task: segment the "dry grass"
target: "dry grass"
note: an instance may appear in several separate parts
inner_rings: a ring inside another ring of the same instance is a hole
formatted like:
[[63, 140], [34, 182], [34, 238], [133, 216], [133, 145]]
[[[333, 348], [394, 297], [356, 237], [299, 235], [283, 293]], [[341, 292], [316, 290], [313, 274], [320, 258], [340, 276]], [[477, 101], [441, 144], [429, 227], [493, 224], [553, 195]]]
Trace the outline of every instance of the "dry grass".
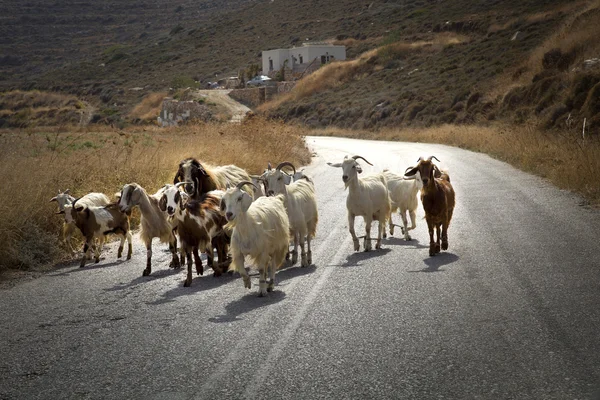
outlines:
[[58, 189], [69, 189], [77, 197], [91, 191], [101, 191], [111, 196], [126, 183], [137, 182], [151, 192], [172, 181], [178, 163], [181, 159], [191, 156], [216, 165], [234, 163], [254, 173], [260, 172], [270, 161], [276, 163], [286, 159], [300, 166], [310, 162], [310, 155], [303, 142], [301, 129], [274, 122], [267, 122], [259, 118], [255, 118], [241, 125], [229, 124], [211, 124], [163, 129], [153, 127], [135, 128], [123, 131], [113, 130], [107, 127], [34, 129], [0, 131], [0, 173], [3, 177], [3, 188], [0, 192], [0, 242], [4, 243], [0, 250], [0, 270], [8, 268], [35, 268], [54, 262], [67, 256], [57, 244], [62, 218], [54, 215], [56, 204], [48, 202]]
[[560, 11], [564, 12], [571, 11], [571, 15], [567, 18], [562, 27], [549, 37], [521, 64], [503, 74], [496, 79], [492, 89], [487, 93], [487, 97], [492, 99], [503, 96], [515, 87], [526, 85], [531, 82], [534, 76], [543, 70], [542, 60], [547, 52], [553, 49], [560, 49], [563, 54], [574, 54], [571, 65], [580, 65], [583, 60], [596, 57], [600, 54], [600, 42], [598, 38], [600, 34], [600, 26], [597, 22], [600, 18], [600, 0], [593, 0], [567, 5], [547, 13], [540, 13], [529, 16], [527, 20], [537, 21], [542, 18], [547, 18], [555, 13]]
[[443, 126], [421, 129], [389, 129], [378, 132], [368, 131], [350, 131], [332, 128], [310, 133], [319, 135], [352, 137], [366, 139], [391, 140], [434, 143], [441, 143], [480, 152], [486, 153], [496, 158], [507, 162], [523, 170], [546, 178], [559, 187], [580, 193], [595, 205], [600, 205], [600, 181], [589, 177], [600, 177], [600, 137], [587, 138], [585, 142], [578, 137], [543, 132], [532, 127], [499, 125], [495, 126], [487, 126], [441, 125]]
[[362, 54], [356, 59], [332, 62], [322, 67], [315, 72], [301, 79], [291, 91], [281, 95], [266, 103], [262, 104], [256, 109], [260, 112], [266, 112], [277, 108], [288, 101], [296, 101], [313, 95], [317, 93], [333, 89], [349, 81], [361, 79], [369, 74], [382, 68], [384, 64], [391, 60], [401, 58], [414, 51], [440, 51], [445, 47], [466, 42], [470, 39], [466, 36], [450, 32], [435, 34], [433, 39], [429, 41], [407, 42], [400, 41], [386, 44]]
[[163, 99], [169, 95], [165, 92], [154, 92], [156, 93], [151, 93], [144, 97], [140, 103], [134, 107], [130, 113], [128, 114], [128, 118], [132, 120], [138, 120], [147, 122], [150, 121], [155, 121], [161, 111]]

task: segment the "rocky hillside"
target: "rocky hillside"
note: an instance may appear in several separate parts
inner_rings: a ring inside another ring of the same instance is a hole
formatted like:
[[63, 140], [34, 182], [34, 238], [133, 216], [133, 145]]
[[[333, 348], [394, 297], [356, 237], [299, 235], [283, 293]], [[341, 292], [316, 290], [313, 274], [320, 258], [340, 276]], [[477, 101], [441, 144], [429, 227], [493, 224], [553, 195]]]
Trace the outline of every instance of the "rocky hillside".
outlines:
[[351, 63], [320, 71], [301, 92], [263, 109], [270, 115], [315, 126], [333, 125], [368, 129], [394, 125], [430, 125], [445, 122], [472, 122], [504, 118], [515, 121], [535, 120], [550, 127], [564, 122], [571, 112], [570, 124], [578, 124], [581, 117], [590, 119], [594, 127], [597, 77], [593, 66], [585, 67], [582, 61], [600, 56], [594, 18], [599, 1], [533, 0], [452, 1], [414, 0], [401, 2], [382, 0], [303, 1], [285, 0], [190, 1], [186, 0], [72, 1], [50, 2], [38, 0], [25, 3], [8, 0], [0, 27], [0, 89], [37, 89], [70, 93], [95, 105], [98, 115], [92, 120], [113, 122], [123, 117], [148, 94], [174, 87], [185, 87], [233, 74], [251, 64], [259, 64], [262, 50], [294, 45], [307, 40], [327, 40], [346, 45]]

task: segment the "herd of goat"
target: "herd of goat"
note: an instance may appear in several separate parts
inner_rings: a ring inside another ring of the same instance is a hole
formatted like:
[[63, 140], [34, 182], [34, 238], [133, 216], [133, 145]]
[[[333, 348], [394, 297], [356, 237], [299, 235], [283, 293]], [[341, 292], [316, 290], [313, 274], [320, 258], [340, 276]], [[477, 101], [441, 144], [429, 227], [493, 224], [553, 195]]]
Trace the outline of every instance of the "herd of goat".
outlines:
[[[305, 267], [312, 264], [311, 239], [315, 236], [318, 219], [317, 202], [313, 180], [286, 161], [273, 168], [270, 163], [261, 176], [252, 176], [235, 165], [211, 167], [193, 158], [181, 160], [173, 183], [164, 186], [154, 194], [148, 194], [144, 188], [135, 183], [125, 184], [113, 203], [105, 194], [91, 193], [76, 199], [66, 190], [49, 200], [58, 204], [58, 214], [64, 214], [63, 237], [72, 252], [72, 234], [78, 228], [85, 240], [80, 267], [84, 267], [93, 250], [96, 264], [100, 259], [100, 254], [106, 234], [112, 233], [121, 237], [117, 256], [121, 258], [126, 240], [128, 244], [127, 260], [132, 256], [132, 238], [129, 221], [133, 207], [139, 207], [141, 218], [140, 237], [147, 249], [147, 260], [143, 275], [150, 275], [152, 270], [152, 239], [157, 238], [168, 245], [172, 256], [170, 267], [178, 268], [187, 263], [186, 287], [191, 285], [193, 263], [199, 276], [204, 270], [199, 252], [206, 253], [208, 266], [213, 269], [215, 277], [220, 276], [225, 268], [240, 273], [247, 288], [252, 287], [244, 263], [248, 259], [260, 272], [259, 295], [263, 296], [273, 290], [275, 272], [287, 259], [292, 265], [298, 262], [298, 245], [300, 245], [300, 266]], [[342, 169], [342, 179], [348, 191], [346, 202], [349, 228], [355, 251], [359, 251], [360, 244], [354, 228], [355, 216], [363, 216], [365, 224], [364, 251], [371, 251], [371, 223], [377, 219], [379, 225], [375, 248], [380, 249], [382, 236], [386, 237], [386, 221], [393, 236], [392, 213], [398, 210], [402, 219], [402, 231], [405, 240], [411, 240], [409, 231], [416, 227], [415, 218], [419, 190], [430, 235], [429, 256], [448, 248], [448, 230], [454, 207], [455, 197], [448, 173], [441, 171], [432, 161], [435, 157], [421, 158], [402, 175], [385, 170], [381, 173], [358, 177], [362, 172], [359, 159], [371, 165], [363, 156], [344, 157], [343, 162], [327, 164]], [[285, 171], [286, 166], [293, 170], [292, 174]], [[293, 251], [288, 249], [293, 238]], [[407, 213], [412, 221], [409, 227]], [[213, 260], [216, 248], [217, 261]]]

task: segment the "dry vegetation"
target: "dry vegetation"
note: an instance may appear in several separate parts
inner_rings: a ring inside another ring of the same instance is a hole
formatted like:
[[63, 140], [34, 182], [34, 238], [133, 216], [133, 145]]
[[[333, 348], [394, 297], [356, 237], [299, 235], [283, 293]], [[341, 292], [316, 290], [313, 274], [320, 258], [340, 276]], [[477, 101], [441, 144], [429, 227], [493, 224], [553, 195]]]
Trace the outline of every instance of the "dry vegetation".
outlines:
[[133, 120], [144, 122], [151, 122], [155, 121], [161, 110], [163, 99], [169, 94], [166, 92], [154, 92], [156, 93], [151, 93], [144, 97], [140, 103], [135, 106], [128, 116], [128, 119]]
[[77, 197], [91, 191], [101, 191], [111, 196], [127, 182], [136, 182], [153, 192], [163, 185], [172, 181], [177, 164], [183, 158], [192, 156], [216, 165], [234, 163], [254, 173], [264, 169], [268, 161], [275, 162], [286, 160], [302, 165], [310, 162], [310, 156], [300, 135], [301, 129], [255, 118], [241, 125], [227, 124], [211, 124], [162, 129], [150, 127], [118, 131], [107, 127], [35, 129], [0, 131], [0, 173], [3, 177], [3, 188], [0, 192], [0, 240], [3, 244], [0, 249], [0, 270], [8, 268], [37, 268], [65, 257], [66, 253], [59, 247], [58, 238], [63, 217], [54, 215], [56, 204], [48, 202], [58, 189], [69, 189]]
[[0, 93], [0, 128], [13, 127], [21, 128], [31, 126], [37, 124], [67, 124], [80, 123], [88, 107], [88, 104], [71, 95], [38, 91], [23, 91], [18, 90], [8, 92]]
[[437, 143], [441, 143], [489, 154], [493, 157], [507, 162], [523, 170], [546, 178], [559, 187], [581, 193], [585, 197], [594, 205], [600, 205], [600, 181], [594, 177], [600, 176], [600, 137], [587, 137], [584, 141], [580, 135], [575, 136], [541, 131], [532, 126], [517, 126], [501, 125], [487, 126], [443, 125], [438, 127], [424, 128], [386, 129], [379, 132], [369, 131], [350, 131], [333, 128], [315, 131], [310, 134], [333, 136], [340, 136], [369, 139]]
[[[355, 59], [344, 61], [336, 61], [322, 67], [315, 72], [300, 80], [292, 90], [258, 107], [258, 111], [265, 112], [276, 109], [286, 102], [294, 102], [337, 87], [350, 81], [359, 80], [375, 71], [382, 70], [385, 64], [393, 60], [403, 57], [412, 52], [421, 51], [429, 52], [440, 51], [445, 47], [470, 41], [467, 36], [449, 32], [442, 32], [434, 36], [432, 40], [422, 40], [409, 43], [401, 41], [393, 41], [383, 44], [376, 48], [363, 53]], [[356, 41], [350, 38], [345, 41]]]

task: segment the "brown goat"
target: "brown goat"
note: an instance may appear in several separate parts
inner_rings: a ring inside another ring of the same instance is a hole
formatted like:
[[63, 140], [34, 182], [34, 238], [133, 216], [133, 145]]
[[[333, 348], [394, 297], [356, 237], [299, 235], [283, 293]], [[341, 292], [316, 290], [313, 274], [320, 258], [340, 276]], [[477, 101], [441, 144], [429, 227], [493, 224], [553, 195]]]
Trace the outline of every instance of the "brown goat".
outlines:
[[[208, 264], [213, 269], [215, 277], [222, 275], [222, 267], [227, 265], [228, 237], [223, 228], [227, 222], [220, 208], [220, 203], [223, 192], [217, 191], [204, 195], [201, 201], [190, 200], [183, 204], [179, 195], [178, 204], [170, 207], [174, 210], [174, 217], [177, 222], [177, 230], [184, 250], [186, 254], [188, 271], [184, 286], [190, 286], [192, 279], [192, 253], [196, 267], [197, 275], [203, 274], [203, 267], [198, 251], [206, 251]], [[214, 263], [213, 247], [217, 247], [218, 264]]]
[[[432, 256], [440, 252], [440, 225], [441, 227], [441, 250], [448, 250], [448, 228], [451, 221], [455, 204], [455, 194], [448, 174], [440, 171], [436, 165], [431, 161], [434, 158], [439, 161], [436, 157], [432, 156], [426, 159], [419, 158], [417, 165], [409, 170], [406, 171], [405, 176], [413, 176], [419, 170], [423, 183], [423, 187], [421, 191], [421, 199], [425, 213], [425, 218], [427, 222], [430, 238], [430, 244], [429, 255]], [[437, 240], [434, 242], [433, 232], [435, 226], [437, 236]]]

